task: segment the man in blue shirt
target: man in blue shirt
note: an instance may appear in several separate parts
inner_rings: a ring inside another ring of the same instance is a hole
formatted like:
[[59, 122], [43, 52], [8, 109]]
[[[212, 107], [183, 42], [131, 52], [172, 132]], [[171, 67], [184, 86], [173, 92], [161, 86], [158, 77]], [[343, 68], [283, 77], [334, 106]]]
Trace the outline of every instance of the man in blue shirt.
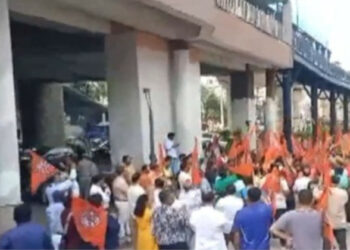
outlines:
[[269, 229], [273, 221], [273, 214], [271, 206], [268, 205], [261, 201], [261, 189], [253, 187], [248, 190], [248, 205], [241, 210], [237, 212], [235, 217], [233, 226], [232, 230], [235, 249], [248, 250], [253, 250], [258, 249], [260, 250], [269, 249], [270, 242], [270, 238]]
[[0, 249], [53, 249], [50, 237], [46, 232], [44, 227], [38, 224], [31, 222], [31, 216], [32, 212], [30, 206], [24, 204], [17, 206], [14, 210], [14, 219], [17, 225], [16, 227], [8, 231], [0, 237]]

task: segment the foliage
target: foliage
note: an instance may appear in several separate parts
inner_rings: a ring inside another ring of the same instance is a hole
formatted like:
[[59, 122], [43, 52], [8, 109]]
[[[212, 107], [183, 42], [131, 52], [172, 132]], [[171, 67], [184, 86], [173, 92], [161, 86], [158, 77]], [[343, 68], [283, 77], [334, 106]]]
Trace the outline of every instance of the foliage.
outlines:
[[86, 82], [80, 82], [73, 84], [73, 88], [77, 89], [79, 91], [93, 100], [102, 104], [107, 105], [108, 103], [108, 91], [107, 82], [101, 81], [102, 82], [92, 81], [88, 81]]
[[[220, 99], [217, 95], [212, 88], [204, 87], [206, 86], [201, 85], [201, 96], [202, 116], [202, 120], [204, 121], [208, 121], [209, 119], [216, 120], [220, 120]], [[224, 109], [226, 108], [224, 105]]]

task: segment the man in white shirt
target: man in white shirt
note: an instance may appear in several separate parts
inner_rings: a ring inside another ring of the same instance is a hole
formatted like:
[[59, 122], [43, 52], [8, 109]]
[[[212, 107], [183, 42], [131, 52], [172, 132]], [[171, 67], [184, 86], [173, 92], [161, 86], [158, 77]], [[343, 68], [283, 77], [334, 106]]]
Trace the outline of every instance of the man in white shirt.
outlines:
[[139, 171], [138, 173], [137, 171], [132, 177], [132, 183], [128, 189], [127, 196], [128, 196], [129, 208], [130, 214], [133, 215], [137, 200], [139, 197], [140, 196], [146, 193], [139, 183], [140, 175]]
[[63, 204], [64, 194], [59, 191], [55, 191], [52, 196], [53, 198], [53, 202], [49, 204], [49, 205], [46, 209], [46, 213], [48, 225], [51, 237], [52, 243], [54, 247], [55, 250], [58, 249], [60, 244], [63, 233], [63, 227], [61, 221], [61, 215], [64, 209], [65, 208]]
[[338, 243], [339, 249], [347, 249], [346, 238], [347, 231], [346, 228], [347, 223], [346, 216], [345, 205], [348, 200], [348, 193], [344, 190], [338, 187], [340, 179], [338, 176], [332, 176], [332, 186], [329, 193], [328, 200], [328, 204], [326, 214], [333, 228], [334, 235]]
[[182, 191], [184, 190], [184, 186], [186, 182], [190, 182], [192, 185], [192, 177], [190, 173], [190, 167], [187, 165], [186, 160], [185, 158], [184, 160], [184, 162], [181, 166], [181, 170], [178, 176], [178, 180], [180, 188], [180, 191]]
[[227, 226], [225, 229], [225, 234], [229, 234], [231, 231], [236, 213], [245, 206], [242, 198], [236, 196], [236, 188], [234, 184], [231, 185], [226, 188], [226, 196], [223, 196], [225, 197], [219, 199], [216, 205], [216, 209], [222, 212], [226, 216], [227, 222], [228, 220]]
[[179, 202], [185, 206], [190, 216], [195, 209], [199, 208], [202, 202], [201, 197], [201, 193], [200, 189], [196, 188], [195, 189], [192, 185], [192, 183], [189, 179], [184, 185], [184, 189], [182, 193], [181, 191], [179, 195], [178, 202]]
[[161, 203], [159, 197], [160, 192], [162, 191], [165, 185], [165, 183], [163, 179], [161, 178], [157, 178], [155, 181], [155, 188], [153, 192], [153, 207], [156, 208], [161, 206]]
[[55, 174], [53, 178], [53, 182], [48, 185], [45, 190], [45, 194], [47, 198], [49, 204], [53, 203], [54, 202], [53, 197], [53, 193], [57, 191], [64, 193], [73, 188], [74, 181], [70, 178], [68, 178], [67, 174], [63, 172], [59, 172]]
[[308, 189], [308, 186], [311, 180], [310, 175], [310, 169], [308, 167], [304, 167], [302, 171], [302, 176], [297, 178], [295, 181], [293, 188], [293, 190], [295, 193], [299, 193], [301, 190]]
[[164, 145], [166, 152], [167, 156], [171, 157], [171, 161], [170, 166], [171, 166], [172, 174], [175, 176], [179, 171], [179, 167], [180, 163], [178, 157], [178, 148], [179, 144], [174, 143], [175, 133], [171, 132], [169, 134], [168, 132], [167, 138], [165, 141]]
[[228, 222], [224, 214], [213, 207], [214, 198], [214, 194], [211, 192], [207, 193], [203, 193], [202, 198], [203, 206], [197, 210], [193, 211], [192, 215], [190, 217], [190, 224], [195, 233], [195, 250], [226, 250], [227, 248], [225, 241], [224, 234]]
[[125, 177], [124, 178], [125, 169], [123, 166], [119, 166], [116, 171], [116, 175], [117, 175], [113, 182], [112, 187], [112, 189], [116, 207], [118, 208], [118, 212], [119, 214], [118, 219], [120, 226], [120, 237], [122, 238], [126, 236], [124, 232], [130, 232], [130, 215], [128, 199], [128, 192], [129, 186]]
[[111, 191], [107, 184], [104, 181], [104, 179], [102, 175], [96, 175], [98, 176], [94, 176], [91, 181], [92, 183], [92, 184], [90, 188], [89, 195], [92, 195], [97, 194], [101, 195], [103, 202], [103, 206], [106, 210], [109, 206], [109, 205], [111, 197]]

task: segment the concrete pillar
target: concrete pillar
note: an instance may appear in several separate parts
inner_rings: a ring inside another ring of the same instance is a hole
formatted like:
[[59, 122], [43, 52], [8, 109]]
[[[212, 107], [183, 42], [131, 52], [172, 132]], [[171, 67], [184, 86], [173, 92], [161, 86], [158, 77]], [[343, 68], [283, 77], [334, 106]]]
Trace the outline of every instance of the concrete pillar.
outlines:
[[[244, 133], [248, 131], [247, 122], [254, 124], [256, 120], [256, 108], [254, 94], [254, 72], [247, 64], [246, 71], [242, 72], [236, 72], [231, 74], [231, 87], [232, 109], [232, 127], [233, 131], [240, 130]], [[251, 138], [251, 147], [253, 150], [256, 146], [255, 140]]]
[[318, 115], [318, 91], [317, 87], [313, 85], [311, 88], [311, 112], [312, 124], [313, 138], [315, 139], [317, 135], [317, 131]]
[[334, 90], [331, 90], [330, 93], [330, 132], [333, 136], [335, 133], [335, 131], [337, 123], [336, 106], [336, 94]]
[[284, 73], [283, 78], [282, 88], [283, 94], [283, 129], [284, 133], [287, 143], [289, 151], [292, 151], [292, 144], [291, 140], [292, 132], [292, 90], [293, 81], [292, 78], [292, 71], [288, 71]]
[[26, 147], [55, 147], [64, 145], [64, 141], [65, 137], [64, 132], [64, 109], [63, 86], [57, 83], [47, 83], [43, 84], [34, 82], [21, 82], [19, 88], [19, 99], [21, 113], [24, 145]]
[[276, 92], [277, 86], [275, 78], [276, 72], [275, 70], [267, 70], [266, 73], [266, 96], [265, 117], [265, 126], [268, 131], [276, 131], [277, 127], [277, 109], [276, 96]]
[[293, 127], [293, 131], [301, 131], [303, 128], [305, 124], [305, 120], [304, 121], [303, 116], [305, 119], [303, 102], [304, 97], [303, 88], [299, 85], [295, 85], [293, 88], [292, 93], [293, 91], [292, 98], [292, 114], [293, 120], [292, 119]]
[[343, 100], [343, 128], [344, 132], [348, 132], [349, 130], [349, 123], [348, 125], [349, 119], [349, 111], [348, 107], [349, 103], [349, 99], [347, 95], [345, 94], [344, 93]]
[[200, 83], [200, 67], [198, 51], [190, 48], [185, 44], [176, 43], [172, 45], [172, 83], [172, 99], [174, 126], [177, 140], [180, 144], [180, 152], [189, 153], [193, 150], [195, 136], [199, 139], [201, 138], [201, 111]]
[[38, 119], [36, 121], [36, 127], [39, 132], [37, 135], [37, 144], [39, 145], [51, 147], [63, 146], [65, 137], [64, 134], [64, 110], [63, 89], [63, 85], [56, 83], [49, 83], [45, 84], [40, 84], [37, 95], [37, 100], [33, 100], [37, 103], [36, 106], [36, 111], [38, 115]]
[[107, 80], [108, 84], [110, 135], [112, 158], [113, 165], [120, 162], [122, 156], [126, 154], [133, 155], [136, 166], [149, 162], [150, 150], [150, 132], [149, 113], [144, 93], [145, 88], [149, 91], [151, 97], [154, 127], [154, 137], [155, 143], [163, 142], [164, 138], [168, 132], [173, 130], [172, 121], [172, 113], [170, 97], [169, 50], [167, 41], [155, 36], [149, 34], [115, 26], [112, 29], [112, 34], [106, 37]]
[[1, 137], [0, 146], [0, 219], [0, 235], [6, 230], [13, 225], [12, 207], [21, 202], [20, 189], [19, 158], [18, 153], [17, 133], [16, 114], [14, 85], [12, 53], [9, 17], [8, 0], [0, 1], [0, 32], [1, 36], [0, 43], [0, 139]]
[[292, 7], [291, 0], [287, 0], [287, 3], [284, 4], [283, 9], [282, 27], [283, 31], [283, 41], [284, 41], [289, 44], [292, 45], [293, 34], [292, 17]]

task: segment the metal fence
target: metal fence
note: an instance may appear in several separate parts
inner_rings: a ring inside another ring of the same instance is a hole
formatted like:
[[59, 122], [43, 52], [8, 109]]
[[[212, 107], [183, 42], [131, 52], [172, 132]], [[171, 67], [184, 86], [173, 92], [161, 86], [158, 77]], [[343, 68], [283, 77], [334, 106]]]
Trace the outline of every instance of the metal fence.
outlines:
[[282, 23], [277, 20], [274, 14], [268, 14], [264, 12], [264, 11], [244, 0], [216, 0], [216, 6], [224, 11], [235, 15], [247, 22], [253, 25], [257, 28], [264, 32], [277, 38], [283, 40]]
[[343, 82], [350, 85], [350, 74], [339, 66], [335, 64], [330, 62], [330, 58], [331, 52], [323, 45], [301, 29], [295, 26], [294, 27], [293, 41], [294, 49], [295, 53], [302, 57], [306, 61], [310, 64], [319, 69], [330, 77], [334, 78]]

